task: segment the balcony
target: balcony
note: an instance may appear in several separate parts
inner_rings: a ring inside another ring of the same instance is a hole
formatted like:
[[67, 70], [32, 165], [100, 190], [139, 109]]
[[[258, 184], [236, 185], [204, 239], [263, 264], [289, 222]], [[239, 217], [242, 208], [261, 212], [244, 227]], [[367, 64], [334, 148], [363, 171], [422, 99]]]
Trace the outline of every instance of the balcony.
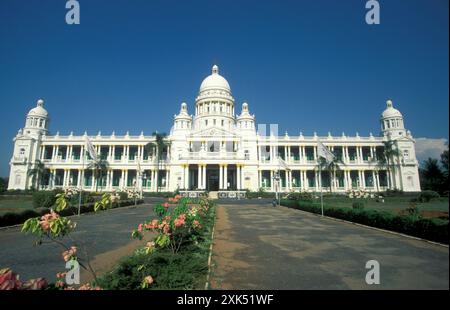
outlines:
[[24, 156], [13, 156], [12, 161], [13, 163], [18, 164], [25, 164], [27, 162], [27, 158]]
[[198, 160], [202, 159], [211, 160], [245, 160], [246, 158], [243, 154], [239, 154], [239, 152], [190, 152], [186, 155], [180, 155], [180, 160]]

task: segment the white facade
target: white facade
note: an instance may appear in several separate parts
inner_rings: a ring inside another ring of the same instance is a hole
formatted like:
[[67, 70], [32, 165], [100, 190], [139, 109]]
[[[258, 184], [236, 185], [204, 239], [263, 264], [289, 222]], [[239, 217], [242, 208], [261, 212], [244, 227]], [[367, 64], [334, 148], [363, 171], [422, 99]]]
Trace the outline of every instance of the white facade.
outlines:
[[[160, 191], [191, 190], [225, 191], [230, 190], [258, 190], [275, 191], [274, 176], [279, 172], [282, 191], [319, 191], [320, 183], [327, 191], [331, 185], [333, 192], [343, 192], [353, 189], [362, 189], [370, 191], [383, 191], [388, 188], [409, 191], [420, 191], [418, 164], [415, 153], [415, 142], [410, 132], [405, 129], [402, 114], [393, 107], [392, 101], [388, 101], [380, 120], [381, 126], [381, 136], [329, 136], [322, 137], [297, 135], [278, 136], [272, 129], [267, 128], [267, 135], [256, 128], [254, 115], [250, 115], [248, 103], [243, 103], [240, 115], [236, 115], [235, 102], [228, 81], [219, 74], [219, 67], [214, 66], [211, 74], [203, 80], [195, 104], [195, 115], [189, 115], [187, 103], [182, 103], [180, 111], [176, 116], [161, 159], [158, 165], [155, 154], [149, 154], [144, 147], [156, 138], [142, 134], [138, 136], [98, 135], [89, 137], [101, 157], [108, 161], [109, 167], [105, 176], [100, 180], [95, 180], [92, 171], [86, 168], [90, 160], [81, 156], [85, 153], [86, 132], [84, 136], [66, 135], [50, 135], [48, 131], [49, 116], [41, 99], [28, 115], [25, 126], [14, 138], [14, 151], [10, 164], [9, 189], [27, 189], [35, 185], [28, 173], [39, 159], [50, 172], [43, 182], [43, 187], [47, 189], [58, 187], [75, 187], [91, 190], [99, 189], [106, 191], [129, 188], [141, 188], [145, 191], [157, 191], [157, 182]], [[322, 178], [318, 178], [317, 151], [318, 140], [323, 143], [342, 160], [339, 171], [330, 177], [328, 172], [322, 171]], [[380, 160], [385, 141], [391, 141], [400, 154], [390, 159], [391, 165], [383, 164]], [[283, 159], [287, 166], [280, 165], [279, 158]]]

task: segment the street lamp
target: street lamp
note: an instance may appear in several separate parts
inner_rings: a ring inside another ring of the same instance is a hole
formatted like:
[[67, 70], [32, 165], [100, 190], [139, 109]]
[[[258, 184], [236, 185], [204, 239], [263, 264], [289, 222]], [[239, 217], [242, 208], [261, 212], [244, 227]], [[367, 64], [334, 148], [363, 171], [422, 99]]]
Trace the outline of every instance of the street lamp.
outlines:
[[280, 205], [280, 198], [279, 191], [278, 193], [279, 187], [280, 175], [279, 171], [280, 170], [276, 171], [273, 177], [275, 187], [276, 197], [277, 202], [278, 200], [278, 205]]

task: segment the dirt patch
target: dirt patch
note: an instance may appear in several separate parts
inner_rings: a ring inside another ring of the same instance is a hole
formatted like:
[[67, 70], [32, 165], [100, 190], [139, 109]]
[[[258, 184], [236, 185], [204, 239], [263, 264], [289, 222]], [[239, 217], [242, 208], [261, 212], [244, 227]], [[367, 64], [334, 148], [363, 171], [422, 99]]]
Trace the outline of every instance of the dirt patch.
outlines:
[[[113, 269], [114, 267], [120, 260], [122, 258], [132, 254], [135, 250], [139, 248], [144, 246], [152, 237], [149, 233], [143, 240], [133, 240], [129, 243], [124, 246], [118, 248], [95, 256], [91, 261], [91, 267], [95, 270], [97, 277], [98, 277], [109, 271]], [[81, 278], [81, 284], [90, 282], [94, 280], [93, 275], [89, 272], [81, 268], [80, 280]]]
[[[428, 219], [437, 218], [448, 220], [449, 218], [449, 213], [448, 211], [430, 210], [422, 210], [424, 211], [420, 211], [421, 216]], [[398, 215], [408, 215], [408, 212], [405, 210], [400, 210], [398, 213]]]
[[216, 219], [215, 236], [213, 246], [213, 268], [210, 283], [212, 289], [231, 289], [233, 288], [229, 282], [228, 284], [227, 277], [229, 274], [237, 269], [245, 269], [250, 268], [249, 264], [241, 260], [235, 258], [236, 254], [249, 246], [235, 241], [232, 236], [232, 228], [228, 218], [228, 215], [224, 206], [219, 205], [216, 209]]

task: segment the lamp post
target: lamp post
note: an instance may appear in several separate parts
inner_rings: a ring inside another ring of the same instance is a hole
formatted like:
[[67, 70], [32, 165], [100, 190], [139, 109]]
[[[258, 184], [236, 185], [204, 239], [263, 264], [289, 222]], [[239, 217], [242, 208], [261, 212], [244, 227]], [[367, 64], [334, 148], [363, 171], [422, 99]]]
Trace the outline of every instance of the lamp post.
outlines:
[[279, 188], [280, 175], [279, 170], [277, 170], [274, 175], [273, 178], [275, 186], [275, 189], [276, 199], [278, 203], [278, 205], [280, 205], [280, 201]]

